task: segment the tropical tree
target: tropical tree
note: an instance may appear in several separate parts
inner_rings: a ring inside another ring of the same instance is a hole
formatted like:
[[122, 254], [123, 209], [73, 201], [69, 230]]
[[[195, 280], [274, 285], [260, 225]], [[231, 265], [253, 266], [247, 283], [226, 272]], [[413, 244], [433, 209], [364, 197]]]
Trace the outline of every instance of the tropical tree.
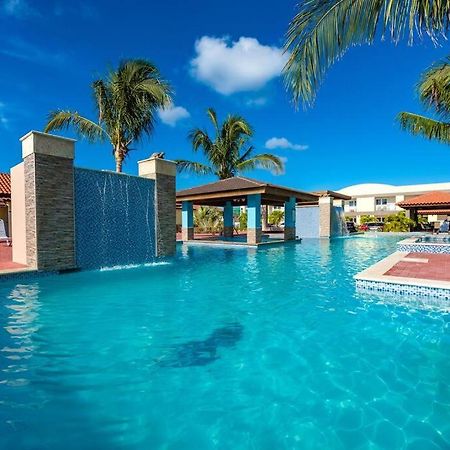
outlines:
[[420, 135], [429, 139], [435, 139], [444, 143], [450, 144], [450, 58], [434, 65], [423, 73], [417, 87], [420, 100], [426, 109], [434, 110], [437, 119], [429, 118], [422, 115], [407, 112], [403, 112], [398, 115], [398, 119], [401, 127], [415, 135]]
[[223, 228], [223, 218], [222, 211], [217, 208], [211, 207], [203, 206], [195, 210], [194, 215], [194, 225], [201, 231], [205, 232], [209, 232], [213, 234], [222, 230]]
[[247, 228], [247, 222], [248, 216], [247, 211], [242, 211], [239, 215], [239, 230], [242, 231], [246, 230]]
[[138, 59], [139, 60], [128, 60], [120, 63], [118, 69], [110, 72], [106, 79], [95, 80], [92, 85], [97, 116], [97, 122], [81, 116], [77, 111], [57, 110], [50, 112], [44, 131], [47, 132], [64, 129], [71, 127], [82, 137], [93, 143], [109, 141], [111, 143], [116, 165], [116, 171], [121, 173], [124, 160], [130, 152], [132, 143], [138, 141], [145, 135], [150, 135], [153, 131], [157, 109], [167, 106], [171, 100], [171, 90], [167, 82], [162, 79], [157, 68], [150, 62]]
[[450, 10], [450, 0], [305, 0], [299, 4], [298, 12], [290, 23], [284, 48], [289, 52], [289, 58], [285, 68], [286, 84], [291, 91], [295, 102], [302, 101], [306, 104], [312, 104], [318, 88], [328, 68], [336, 61], [341, 58], [348, 49], [353, 46], [373, 43], [377, 37], [388, 37], [395, 43], [406, 37], [410, 44], [426, 34], [436, 44], [440, 34], [446, 33], [449, 26]]
[[284, 211], [282, 210], [273, 210], [269, 215], [268, 219], [270, 224], [277, 226], [279, 226], [282, 221], [283, 221], [284, 217]]
[[221, 125], [218, 120], [216, 112], [210, 107], [206, 114], [214, 126], [215, 136], [211, 138], [208, 132], [197, 128], [192, 130], [189, 135], [195, 153], [201, 149], [209, 164], [184, 160], [177, 160], [177, 168], [179, 172], [187, 171], [201, 175], [213, 174], [222, 179], [233, 177], [240, 173], [258, 168], [281, 172], [283, 168], [283, 164], [280, 158], [268, 153], [254, 154], [254, 147], [248, 144], [253, 134], [252, 128], [244, 118], [236, 115], [229, 115]]
[[411, 228], [415, 226], [415, 222], [411, 219], [406, 216], [405, 212], [397, 212], [399, 213], [389, 215], [385, 219], [384, 224], [383, 231], [388, 232], [405, 232], [410, 231]]
[[360, 219], [360, 223], [363, 224], [374, 222], [377, 222], [377, 218], [373, 215], [361, 215]]

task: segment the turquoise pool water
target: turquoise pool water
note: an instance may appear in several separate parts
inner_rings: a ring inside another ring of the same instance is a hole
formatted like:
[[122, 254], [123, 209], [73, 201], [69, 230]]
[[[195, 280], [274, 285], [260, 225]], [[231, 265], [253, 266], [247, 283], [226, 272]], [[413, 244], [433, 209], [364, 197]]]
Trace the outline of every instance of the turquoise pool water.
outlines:
[[262, 250], [194, 247], [180, 248], [177, 258], [169, 263], [133, 269], [78, 273], [0, 285], [0, 449], [185, 449], [189, 450], [230, 449], [448, 449], [450, 445], [450, 321], [445, 304], [395, 297], [379, 297], [355, 292], [352, 275], [393, 251], [398, 238], [360, 237], [322, 242], [314, 240]]

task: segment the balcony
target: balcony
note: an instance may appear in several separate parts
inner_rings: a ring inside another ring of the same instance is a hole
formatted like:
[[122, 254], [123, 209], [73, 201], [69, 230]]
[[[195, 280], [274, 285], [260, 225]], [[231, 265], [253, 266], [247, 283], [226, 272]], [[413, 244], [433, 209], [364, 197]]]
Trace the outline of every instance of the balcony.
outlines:
[[380, 205], [376, 205], [375, 207], [375, 211], [396, 211], [396, 204], [394, 203], [386, 203], [388, 204]]

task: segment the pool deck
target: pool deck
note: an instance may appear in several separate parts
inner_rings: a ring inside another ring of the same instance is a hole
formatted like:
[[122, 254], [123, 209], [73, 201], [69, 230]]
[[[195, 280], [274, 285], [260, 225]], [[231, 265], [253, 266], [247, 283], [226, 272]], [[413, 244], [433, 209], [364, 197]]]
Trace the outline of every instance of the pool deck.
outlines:
[[0, 277], [4, 276], [8, 276], [20, 274], [24, 274], [30, 272], [35, 272], [35, 270], [28, 267], [24, 265], [16, 263], [12, 261], [12, 247], [5, 244], [6, 243], [0, 243]]
[[404, 290], [413, 292], [415, 288], [425, 288], [429, 294], [437, 293], [441, 295], [445, 292], [450, 296], [450, 254], [423, 253], [413, 252], [404, 252], [398, 251], [359, 273], [354, 277], [358, 287], [369, 288], [372, 290], [383, 290], [387, 291], [394, 290], [398, 291], [400, 286]]

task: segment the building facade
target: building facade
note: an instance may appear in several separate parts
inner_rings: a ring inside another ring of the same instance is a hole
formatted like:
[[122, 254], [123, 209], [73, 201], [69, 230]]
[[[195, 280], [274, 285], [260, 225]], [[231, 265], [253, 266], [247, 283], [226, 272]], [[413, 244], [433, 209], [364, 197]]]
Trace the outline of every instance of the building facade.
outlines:
[[0, 219], [4, 221], [5, 227], [6, 232], [9, 237], [10, 234], [11, 212], [11, 183], [10, 174], [6, 173], [0, 173]]
[[[397, 213], [404, 210], [397, 205], [397, 203], [426, 193], [438, 191], [450, 192], [450, 182], [444, 183], [437, 183], [410, 185], [405, 185], [371, 184], [360, 184], [347, 187], [338, 191], [339, 193], [347, 195], [352, 199], [344, 201], [344, 215], [359, 224], [361, 216], [366, 215], [375, 216], [379, 222], [383, 222], [386, 216]], [[441, 219], [435, 215], [429, 215], [428, 220], [431, 222]]]

